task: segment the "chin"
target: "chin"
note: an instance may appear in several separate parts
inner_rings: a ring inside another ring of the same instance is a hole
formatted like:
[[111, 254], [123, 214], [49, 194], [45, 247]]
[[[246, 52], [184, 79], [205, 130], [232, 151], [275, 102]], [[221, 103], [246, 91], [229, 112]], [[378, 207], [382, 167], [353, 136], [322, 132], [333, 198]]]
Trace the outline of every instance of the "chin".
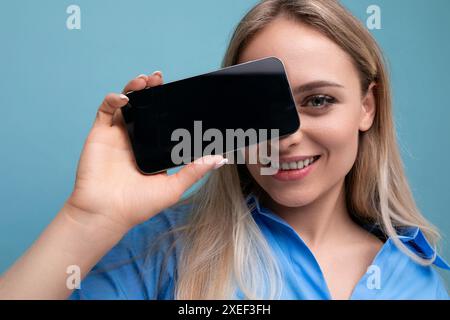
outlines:
[[272, 190], [266, 190], [266, 192], [271, 199], [278, 204], [287, 207], [299, 207], [304, 206], [309, 204], [315, 200], [315, 193], [311, 191], [305, 192], [306, 191], [295, 190], [283, 192]]

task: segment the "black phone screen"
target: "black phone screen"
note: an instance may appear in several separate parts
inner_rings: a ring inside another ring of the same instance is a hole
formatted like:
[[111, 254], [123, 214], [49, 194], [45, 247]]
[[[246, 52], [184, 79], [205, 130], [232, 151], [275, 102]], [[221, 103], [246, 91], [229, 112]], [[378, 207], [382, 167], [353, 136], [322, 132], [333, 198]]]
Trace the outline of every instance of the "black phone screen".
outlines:
[[[209, 73], [134, 92], [128, 93], [129, 103], [121, 109], [131, 143], [137, 166], [142, 173], [149, 174], [160, 172], [181, 165], [173, 162], [172, 149], [181, 142], [173, 139], [173, 134], [178, 128], [191, 134], [191, 152], [187, 154], [188, 163], [203, 155], [197, 153], [199, 145], [195, 149], [193, 140], [198, 141], [200, 124], [201, 133], [214, 128], [226, 138], [227, 130], [264, 130], [279, 129], [279, 137], [294, 133], [301, 126], [299, 117], [282, 61], [274, 57], [239, 64]], [[248, 146], [249, 142], [232, 146], [224, 141], [224, 153]], [[204, 150], [211, 141], [201, 140], [199, 149]]]

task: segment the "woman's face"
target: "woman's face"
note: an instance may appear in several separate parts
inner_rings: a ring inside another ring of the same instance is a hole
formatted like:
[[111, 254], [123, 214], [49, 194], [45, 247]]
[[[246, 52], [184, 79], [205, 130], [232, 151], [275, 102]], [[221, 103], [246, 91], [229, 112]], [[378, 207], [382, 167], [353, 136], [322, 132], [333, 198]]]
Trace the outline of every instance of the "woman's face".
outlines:
[[[246, 164], [253, 177], [272, 199], [283, 206], [292, 207], [304, 206], [314, 201], [343, 182], [346, 175], [351, 169], [355, 161], [357, 153], [359, 131], [367, 131], [373, 123], [375, 105], [371, 89], [367, 95], [362, 96], [359, 76], [350, 56], [332, 41], [314, 29], [283, 17], [278, 17], [255, 36], [248, 44], [240, 56], [239, 63], [271, 56], [276, 56], [283, 61], [299, 112], [301, 121], [301, 128], [294, 134], [279, 141], [280, 169], [277, 175], [261, 175], [261, 164]], [[298, 159], [321, 156], [311, 164], [300, 171], [301, 164]], [[293, 170], [280, 170], [288, 165]]]

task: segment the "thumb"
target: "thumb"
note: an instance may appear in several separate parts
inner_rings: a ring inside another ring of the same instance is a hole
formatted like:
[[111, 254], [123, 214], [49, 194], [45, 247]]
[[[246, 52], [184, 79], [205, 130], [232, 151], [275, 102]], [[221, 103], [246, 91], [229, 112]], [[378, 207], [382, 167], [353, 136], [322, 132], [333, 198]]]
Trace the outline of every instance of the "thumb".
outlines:
[[176, 189], [180, 195], [183, 193], [195, 183], [201, 179], [208, 171], [219, 168], [228, 162], [228, 159], [220, 155], [209, 155], [197, 159], [193, 162], [190, 163], [185, 166], [179, 171], [171, 176], [176, 187]]

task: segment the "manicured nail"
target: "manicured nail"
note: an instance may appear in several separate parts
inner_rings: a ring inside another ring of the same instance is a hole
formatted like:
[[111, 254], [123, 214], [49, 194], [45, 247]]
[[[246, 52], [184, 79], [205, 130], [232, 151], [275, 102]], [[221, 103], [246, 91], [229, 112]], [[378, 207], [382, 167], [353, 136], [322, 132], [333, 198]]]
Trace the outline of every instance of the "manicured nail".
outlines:
[[128, 102], [129, 99], [126, 95], [122, 94], [119, 95], [120, 99], [125, 100], [127, 100]]
[[225, 158], [221, 155], [205, 155], [205, 156], [198, 158], [194, 161], [194, 163], [199, 164], [216, 164], [223, 160]]
[[146, 79], [147, 77], [147, 75], [143, 74], [141, 74], [136, 77], [137, 78], [142, 78]]
[[215, 164], [214, 169], [217, 169], [221, 167], [227, 163], [228, 163], [228, 159], [226, 158], [223, 159]]
[[162, 72], [160, 71], [155, 71], [151, 74], [153, 75], [157, 75], [162, 78]]

